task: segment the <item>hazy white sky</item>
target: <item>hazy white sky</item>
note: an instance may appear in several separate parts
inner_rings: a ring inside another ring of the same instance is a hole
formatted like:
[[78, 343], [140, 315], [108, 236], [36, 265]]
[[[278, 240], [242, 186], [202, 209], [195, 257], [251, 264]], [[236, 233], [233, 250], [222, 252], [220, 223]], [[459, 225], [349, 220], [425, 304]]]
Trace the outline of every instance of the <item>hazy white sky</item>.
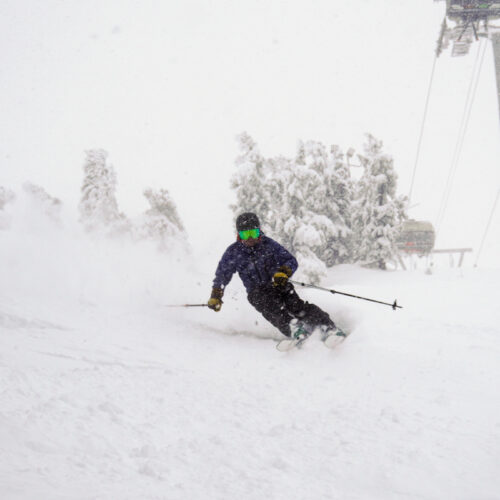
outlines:
[[[55, 1], [0, 0], [0, 185], [15, 187], [26, 179], [38, 183], [67, 203], [76, 206], [82, 175], [83, 150], [99, 146], [107, 150], [118, 174], [120, 207], [131, 216], [145, 208], [142, 190], [149, 185], [169, 188], [194, 244], [207, 244], [217, 237], [232, 237], [229, 182], [236, 154], [235, 135], [245, 129], [255, 138], [265, 156], [294, 155], [297, 139], [314, 139], [360, 149], [365, 131], [383, 139], [387, 151], [394, 156], [401, 194], [408, 194], [429, 77], [445, 5], [427, 0], [359, 0], [355, 2], [254, 0], [250, 2], [194, 0], [190, 1]], [[492, 53], [488, 46], [468, 131], [438, 246], [471, 246], [477, 248], [500, 182], [500, 138]], [[449, 51], [439, 57], [413, 196], [415, 218], [436, 219], [452, 157], [478, 44], [474, 45], [468, 57], [451, 59]], [[500, 252], [500, 214], [496, 215], [489, 239]], [[206, 227], [214, 228], [206, 238]]]

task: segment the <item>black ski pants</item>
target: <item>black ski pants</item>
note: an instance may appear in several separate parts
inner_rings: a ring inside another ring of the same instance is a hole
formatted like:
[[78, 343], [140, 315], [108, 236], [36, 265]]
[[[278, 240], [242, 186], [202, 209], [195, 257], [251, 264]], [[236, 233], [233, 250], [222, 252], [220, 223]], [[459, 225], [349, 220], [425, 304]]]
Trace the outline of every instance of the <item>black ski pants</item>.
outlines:
[[252, 306], [263, 315], [266, 320], [267, 320], [277, 328], [286, 336], [290, 337], [291, 333], [290, 322], [295, 319], [303, 323], [311, 330], [318, 326], [323, 326], [331, 328], [335, 327], [334, 323], [326, 312], [315, 305], [302, 300], [296, 292], [292, 284], [288, 282], [283, 286], [275, 286], [271, 283], [259, 286], [250, 291], [248, 295], [248, 299]]

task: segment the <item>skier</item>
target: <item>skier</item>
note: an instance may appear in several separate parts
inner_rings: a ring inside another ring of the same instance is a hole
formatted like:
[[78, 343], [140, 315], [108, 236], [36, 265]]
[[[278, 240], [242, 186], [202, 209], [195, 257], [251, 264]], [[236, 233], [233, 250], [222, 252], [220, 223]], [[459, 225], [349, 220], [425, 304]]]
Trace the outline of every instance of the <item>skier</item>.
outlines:
[[258, 311], [285, 336], [302, 340], [312, 333], [315, 328], [320, 327], [323, 340], [338, 330], [328, 314], [315, 305], [304, 301], [299, 297], [289, 279], [298, 267], [297, 260], [285, 248], [262, 232], [257, 214], [246, 212], [238, 216], [236, 221], [237, 241], [227, 248], [218, 265], [208, 306], [216, 312], [220, 311], [225, 288], [230, 281], [234, 273], [238, 273], [246, 289], [248, 301]]

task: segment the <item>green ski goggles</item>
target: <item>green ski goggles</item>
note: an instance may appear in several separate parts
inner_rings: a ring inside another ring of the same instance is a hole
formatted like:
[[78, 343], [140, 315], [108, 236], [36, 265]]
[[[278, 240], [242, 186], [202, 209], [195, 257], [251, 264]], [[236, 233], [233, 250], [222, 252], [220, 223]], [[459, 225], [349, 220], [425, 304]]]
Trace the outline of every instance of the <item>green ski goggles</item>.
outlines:
[[260, 234], [260, 229], [258, 228], [254, 228], [256, 229], [245, 230], [239, 231], [239, 236], [241, 240], [247, 240], [250, 238], [256, 239], [259, 238]]

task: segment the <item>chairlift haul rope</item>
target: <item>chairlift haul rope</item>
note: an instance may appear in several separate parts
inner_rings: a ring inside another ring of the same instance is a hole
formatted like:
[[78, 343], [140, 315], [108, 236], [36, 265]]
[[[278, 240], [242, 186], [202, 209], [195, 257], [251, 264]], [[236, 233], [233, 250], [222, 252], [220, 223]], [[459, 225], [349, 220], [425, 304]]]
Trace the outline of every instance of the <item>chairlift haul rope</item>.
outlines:
[[[482, 47], [480, 42], [476, 56], [471, 76], [466, 99], [459, 129], [459, 132], [447, 178], [445, 187], [436, 219], [436, 237], [439, 234], [444, 218], [452, 188], [465, 138], [476, 93], [487, 44], [485, 41]], [[480, 57], [481, 48], [482, 52]]]

